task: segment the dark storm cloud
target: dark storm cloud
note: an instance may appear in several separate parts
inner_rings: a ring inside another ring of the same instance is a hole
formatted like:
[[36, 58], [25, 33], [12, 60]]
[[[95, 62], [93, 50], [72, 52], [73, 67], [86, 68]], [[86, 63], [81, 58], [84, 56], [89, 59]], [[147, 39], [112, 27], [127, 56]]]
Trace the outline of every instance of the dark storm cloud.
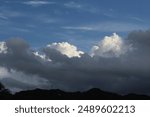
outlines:
[[[111, 57], [107, 58], [99, 56], [92, 57], [85, 53], [80, 58], [76, 57], [69, 58], [65, 55], [62, 54], [57, 50], [46, 47], [41, 49], [40, 51], [53, 61], [50, 62], [40, 59], [33, 54], [33, 50], [31, 48], [24, 40], [20, 39], [16, 39], [8, 40], [6, 44], [8, 48], [8, 53], [6, 54], [0, 53], [0, 66], [10, 69], [14, 69], [14, 70], [23, 72], [24, 74], [31, 75], [35, 75], [39, 76], [38, 81], [41, 77], [41, 79], [45, 79], [52, 84], [52, 88], [58, 88], [68, 90], [86, 90], [90, 88], [95, 87], [110, 91], [122, 93], [130, 93], [128, 92], [141, 93], [150, 94], [150, 51], [149, 53], [150, 47], [150, 31], [134, 31], [136, 32], [131, 32], [125, 40], [126, 44], [131, 44], [133, 49], [122, 55], [118, 57]], [[26, 86], [31, 87], [31, 84]], [[23, 85], [21, 88], [24, 89]], [[14, 83], [12, 81], [12, 86]], [[45, 88], [47, 87], [42, 86]], [[18, 86], [19, 88], [19, 83]]]

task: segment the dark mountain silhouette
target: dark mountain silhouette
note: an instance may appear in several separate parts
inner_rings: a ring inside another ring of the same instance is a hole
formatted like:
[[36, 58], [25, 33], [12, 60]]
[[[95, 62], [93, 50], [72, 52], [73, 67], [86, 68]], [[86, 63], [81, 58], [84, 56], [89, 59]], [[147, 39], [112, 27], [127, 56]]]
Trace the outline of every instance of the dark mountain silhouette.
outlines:
[[18, 99], [16, 100], [149, 100], [150, 98], [150, 96], [142, 95], [132, 94], [124, 95], [124, 96], [117, 94], [104, 91], [100, 90], [101, 89], [94, 88], [84, 92], [67, 92], [57, 89], [46, 90], [42, 89], [38, 89], [26, 91], [22, 91], [15, 94], [14, 95], [12, 94], [6, 89], [4, 87], [1, 83], [0, 85], [0, 99], [5, 99], [3, 100], [9, 99], [14, 100]]

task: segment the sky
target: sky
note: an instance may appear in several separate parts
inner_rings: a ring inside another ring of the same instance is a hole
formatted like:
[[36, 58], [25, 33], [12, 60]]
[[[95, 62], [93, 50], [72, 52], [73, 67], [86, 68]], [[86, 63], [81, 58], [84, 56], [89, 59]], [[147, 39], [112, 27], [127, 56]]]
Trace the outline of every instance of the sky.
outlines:
[[[149, 21], [150, 20], [149, 11], [150, 10], [148, 1], [144, 2], [143, 0], [127, 0], [123, 1], [117, 0], [109, 1], [111, 0], [32, 0], [0, 0], [0, 40], [3, 40], [16, 37], [25, 39], [31, 44], [33, 48], [38, 48], [52, 42], [61, 42], [66, 41], [76, 45], [81, 49], [85, 51], [89, 51], [91, 47], [106, 35], [110, 35], [115, 32], [125, 37], [127, 33], [133, 30], [138, 30], [142, 29], [143, 30], [148, 29], [150, 24]], [[86, 43], [87, 47], [83, 45]]]
[[67, 91], [84, 91], [93, 88], [99, 88], [106, 91], [115, 92], [121, 94], [134, 93], [150, 95], [150, 52], [150, 31], [149, 29], [150, 21], [149, 10], [150, 12], [149, 2], [145, 0], [124, 0], [126, 1], [116, 0], [111, 1], [105, 0], [12, 0], [1, 0], [0, 3], [0, 82], [8, 89], [13, 92], [38, 88], [47, 89], [61, 89]]

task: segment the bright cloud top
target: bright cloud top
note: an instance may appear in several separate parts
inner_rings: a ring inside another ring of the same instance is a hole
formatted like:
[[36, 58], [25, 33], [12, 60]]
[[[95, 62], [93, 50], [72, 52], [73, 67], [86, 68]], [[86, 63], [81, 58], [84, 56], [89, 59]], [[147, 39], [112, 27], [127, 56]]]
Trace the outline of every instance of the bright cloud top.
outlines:
[[93, 46], [92, 50], [91, 51], [91, 56], [95, 56], [110, 57], [120, 57], [118, 56], [125, 54], [129, 48], [130, 50], [131, 48], [131, 44], [130, 47], [127, 45], [125, 45], [125, 43], [121, 37], [115, 33], [114, 32], [112, 36], [105, 36], [104, 39], [99, 42], [98, 45]]
[[6, 54], [7, 53], [7, 49], [8, 49], [6, 45], [6, 42], [0, 42], [0, 53]]
[[83, 53], [84, 55], [84, 52], [80, 51], [78, 51], [76, 46], [72, 45], [67, 42], [64, 42], [60, 43], [53, 43], [46, 46], [49, 48], [54, 49], [58, 51], [62, 54], [65, 55], [70, 58], [75, 57], [79, 57], [80, 58]]

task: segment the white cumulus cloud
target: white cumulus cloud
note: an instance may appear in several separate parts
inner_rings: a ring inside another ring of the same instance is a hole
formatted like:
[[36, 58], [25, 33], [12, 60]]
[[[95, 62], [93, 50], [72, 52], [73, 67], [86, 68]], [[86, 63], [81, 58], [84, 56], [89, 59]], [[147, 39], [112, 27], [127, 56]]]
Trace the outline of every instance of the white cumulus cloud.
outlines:
[[80, 58], [83, 53], [84, 55], [84, 52], [80, 51], [78, 51], [76, 46], [72, 45], [67, 42], [63, 42], [59, 43], [53, 43], [46, 46], [52, 49], [55, 49], [61, 53], [61, 54], [65, 55], [70, 58], [75, 57], [79, 57]]
[[0, 53], [6, 54], [7, 52], [8, 47], [6, 46], [6, 42], [0, 42]]
[[98, 45], [93, 46], [91, 52], [91, 56], [95, 56], [110, 57], [119, 57], [121, 55], [125, 54], [127, 51], [132, 49], [132, 46], [130, 45], [125, 44], [124, 40], [118, 35], [115, 33], [114, 32], [112, 36], [105, 36], [104, 39], [99, 42]]

